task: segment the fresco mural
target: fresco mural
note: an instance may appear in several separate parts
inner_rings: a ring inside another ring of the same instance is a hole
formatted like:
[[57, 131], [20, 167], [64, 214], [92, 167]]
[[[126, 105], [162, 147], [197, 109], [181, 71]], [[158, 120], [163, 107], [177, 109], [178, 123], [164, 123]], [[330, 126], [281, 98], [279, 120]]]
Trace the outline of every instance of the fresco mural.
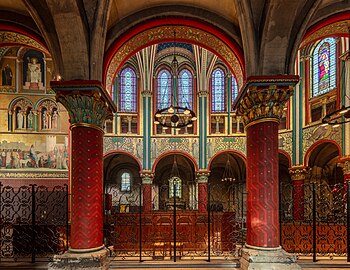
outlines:
[[0, 142], [0, 170], [18, 170], [31, 168], [39, 170], [68, 170], [68, 136], [63, 137], [63, 143], [57, 143], [57, 136], [46, 136], [46, 142], [33, 141], [32, 143], [16, 142], [4, 140]]

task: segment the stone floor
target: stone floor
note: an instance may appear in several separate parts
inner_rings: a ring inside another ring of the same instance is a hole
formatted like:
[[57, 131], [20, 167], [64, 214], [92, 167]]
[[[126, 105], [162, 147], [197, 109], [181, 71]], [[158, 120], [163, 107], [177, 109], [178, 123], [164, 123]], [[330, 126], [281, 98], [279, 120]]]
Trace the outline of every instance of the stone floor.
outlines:
[[[154, 261], [141, 263], [133, 261], [122, 261], [112, 260], [111, 262], [110, 269], [127, 270], [148, 270], [152, 269], [161, 270], [165, 269], [178, 270], [187, 270], [196, 269], [211, 270], [215, 269], [220, 270], [239, 270], [235, 266], [237, 265], [235, 261], [215, 260], [210, 262], [200, 261], [187, 261], [179, 260], [178, 262], [166, 261]], [[302, 269], [310, 270], [333, 269], [341, 270], [350, 269], [350, 263], [347, 263], [345, 258], [343, 259], [325, 260], [320, 260], [314, 264], [310, 259], [299, 260], [298, 262], [302, 267]], [[47, 262], [41, 262], [33, 264], [29, 263], [8, 263], [0, 262], [0, 270], [33, 270], [38, 269], [42, 270], [47, 269]]]

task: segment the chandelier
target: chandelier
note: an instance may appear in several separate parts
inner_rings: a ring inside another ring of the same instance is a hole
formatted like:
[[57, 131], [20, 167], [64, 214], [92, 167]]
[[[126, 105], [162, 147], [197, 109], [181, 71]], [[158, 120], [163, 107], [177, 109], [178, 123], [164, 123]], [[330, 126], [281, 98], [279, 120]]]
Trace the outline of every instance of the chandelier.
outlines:
[[[172, 90], [171, 101], [171, 106], [157, 110], [154, 116], [154, 124], [162, 126], [165, 129], [169, 128], [173, 128], [179, 131], [183, 127], [192, 127], [194, 122], [197, 118], [195, 112], [189, 108], [176, 105], [176, 99], [175, 99]], [[176, 76], [178, 71], [178, 61], [176, 58], [175, 50], [176, 40], [176, 32], [174, 29], [174, 37], [173, 48], [174, 46], [173, 59], [171, 65], [174, 76]]]
[[329, 125], [335, 128], [342, 124], [350, 122], [350, 106], [345, 107], [344, 104], [341, 109], [334, 111], [333, 112], [326, 115], [322, 120], [322, 126], [326, 126]]
[[231, 164], [230, 165], [229, 154], [227, 157], [227, 161], [226, 163], [224, 172], [222, 176], [221, 181], [225, 182], [223, 181], [234, 182], [236, 180], [234, 176], [233, 170]]

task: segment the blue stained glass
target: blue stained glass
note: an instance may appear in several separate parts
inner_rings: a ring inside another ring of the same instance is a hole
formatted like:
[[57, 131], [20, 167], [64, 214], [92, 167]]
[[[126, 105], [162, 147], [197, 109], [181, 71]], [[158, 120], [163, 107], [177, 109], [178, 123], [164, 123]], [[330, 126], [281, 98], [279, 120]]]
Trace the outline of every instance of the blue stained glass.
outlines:
[[[236, 78], [232, 75], [232, 86], [231, 99], [232, 105], [236, 99], [238, 95], [238, 87]], [[233, 108], [233, 106], [230, 107]]]
[[312, 63], [313, 67], [313, 74], [312, 79], [313, 81], [312, 96], [315, 96], [323, 94], [335, 88], [336, 86], [336, 42], [335, 38], [325, 38], [316, 46], [313, 52], [313, 59]]
[[157, 84], [157, 109], [162, 109], [170, 106], [171, 104], [171, 96], [172, 90], [171, 75], [169, 71], [165, 69], [163, 69], [158, 73]]
[[225, 112], [225, 84], [224, 79], [225, 81], [224, 71], [220, 68], [216, 68], [212, 73], [212, 87], [211, 91], [212, 103], [212, 112]]
[[193, 90], [192, 75], [189, 70], [185, 69], [184, 69], [179, 73], [178, 90], [178, 102], [179, 106], [184, 107], [186, 107], [192, 110], [193, 108]]
[[137, 95], [136, 94], [136, 74], [131, 68], [127, 67], [121, 73], [121, 77], [120, 75], [121, 80], [120, 87], [120, 95], [119, 110], [122, 112], [136, 112], [137, 103], [136, 100]]

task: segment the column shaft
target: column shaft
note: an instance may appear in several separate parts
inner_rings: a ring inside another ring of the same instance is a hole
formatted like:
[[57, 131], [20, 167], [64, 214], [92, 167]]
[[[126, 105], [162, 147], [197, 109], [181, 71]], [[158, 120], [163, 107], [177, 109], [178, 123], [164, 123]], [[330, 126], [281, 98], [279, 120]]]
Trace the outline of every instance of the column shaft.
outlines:
[[280, 240], [278, 201], [279, 203], [278, 184], [278, 122], [274, 121], [267, 121], [265, 122], [259, 122], [248, 127], [247, 132], [247, 189], [248, 193], [247, 200], [247, 238], [246, 243], [252, 246], [269, 248], [280, 247], [279, 238]]
[[88, 249], [96, 247], [101, 247], [103, 244], [103, 232], [102, 234], [103, 222], [102, 196], [103, 190], [102, 186], [103, 168], [103, 131], [89, 126], [78, 126], [71, 126], [72, 150], [72, 171], [71, 175], [72, 187], [72, 205], [71, 236], [71, 249]]

